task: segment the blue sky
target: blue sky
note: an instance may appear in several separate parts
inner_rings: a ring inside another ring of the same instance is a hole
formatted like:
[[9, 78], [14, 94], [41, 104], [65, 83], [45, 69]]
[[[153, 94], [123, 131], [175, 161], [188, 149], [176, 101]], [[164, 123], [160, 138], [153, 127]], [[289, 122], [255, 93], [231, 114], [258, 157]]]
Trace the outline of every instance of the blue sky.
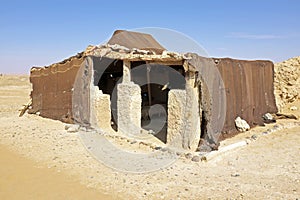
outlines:
[[27, 74], [32, 66], [43, 66], [60, 61], [83, 50], [90, 44], [97, 44], [101, 43], [110, 37], [115, 29], [132, 29], [146, 27], [158, 27], [172, 29], [183, 33], [194, 39], [207, 51], [210, 56], [221, 57], [228, 57], [248, 59], [269, 59], [275, 62], [280, 61], [296, 56], [300, 56], [300, 28], [299, 24], [300, 14], [300, 1], [294, 0], [252, 0], [244, 1], [240, 0], [174, 1], [151, 0], [145, 1], [110, 1], [82, 0], [65, 1], [61, 0], [43, 1], [11, 1], [1, 1], [0, 12], [0, 73]]

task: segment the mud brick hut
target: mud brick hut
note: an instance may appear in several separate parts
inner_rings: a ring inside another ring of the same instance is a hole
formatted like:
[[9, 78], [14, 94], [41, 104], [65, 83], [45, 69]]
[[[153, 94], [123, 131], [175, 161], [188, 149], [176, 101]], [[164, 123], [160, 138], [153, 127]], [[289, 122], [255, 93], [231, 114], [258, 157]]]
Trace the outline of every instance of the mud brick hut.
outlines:
[[85, 51], [58, 63], [45, 67], [32, 67], [30, 77], [33, 88], [31, 93], [32, 103], [30, 113], [37, 113], [41, 116], [70, 123], [77, 123], [83, 126], [98, 128], [108, 131], [114, 131], [138, 134], [143, 130], [148, 129], [147, 124], [151, 120], [161, 124], [161, 129], [156, 132], [155, 136], [163, 142], [173, 146], [187, 149], [196, 150], [203, 140], [212, 145], [218, 144], [218, 140], [237, 133], [234, 120], [239, 116], [247, 121], [251, 127], [263, 124], [262, 114], [277, 112], [273, 90], [274, 67], [272, 62], [261, 60], [253, 61], [239, 60], [227, 58], [206, 58], [193, 53], [182, 54], [168, 51], [149, 34], [126, 31], [115, 31], [108, 43], [97, 46], [89, 46]]

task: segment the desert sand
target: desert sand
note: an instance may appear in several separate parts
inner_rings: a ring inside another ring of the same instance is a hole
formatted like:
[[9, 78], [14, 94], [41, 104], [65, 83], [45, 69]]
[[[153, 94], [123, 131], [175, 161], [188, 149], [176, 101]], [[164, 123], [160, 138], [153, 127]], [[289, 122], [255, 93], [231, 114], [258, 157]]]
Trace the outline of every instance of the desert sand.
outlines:
[[105, 195], [95, 189], [89, 188], [81, 184], [79, 184], [77, 180], [65, 174], [60, 173], [52, 169], [49, 169], [42, 166], [38, 165], [32, 160], [27, 159], [9, 150], [4, 145], [0, 145], [0, 172], [1, 176], [0, 183], [0, 195], [1, 199], [49, 199], [111, 199], [109, 195]]
[[[245, 145], [223, 152], [217, 153], [206, 161], [195, 162], [182, 156], [173, 164], [156, 172], [135, 174], [117, 171], [106, 166], [95, 159], [82, 144], [78, 133], [68, 133], [65, 129], [65, 124], [59, 121], [47, 119], [34, 115], [26, 114], [22, 117], [18, 117], [19, 109], [28, 102], [31, 88], [28, 76], [20, 76], [2, 75], [0, 79], [0, 153], [1, 157], [0, 180], [0, 199], [46, 199], [197, 199], [300, 199], [300, 120], [278, 120], [276, 124], [270, 124], [263, 127], [258, 127], [221, 142], [221, 150], [230, 145], [245, 141]], [[300, 116], [300, 100], [285, 105], [285, 112]], [[121, 146], [130, 146], [138, 151], [144, 148], [137, 144], [129, 144], [125, 141], [116, 138], [113, 142]], [[289, 107], [296, 105], [299, 109], [291, 111]], [[277, 130], [275, 125], [282, 128]]]

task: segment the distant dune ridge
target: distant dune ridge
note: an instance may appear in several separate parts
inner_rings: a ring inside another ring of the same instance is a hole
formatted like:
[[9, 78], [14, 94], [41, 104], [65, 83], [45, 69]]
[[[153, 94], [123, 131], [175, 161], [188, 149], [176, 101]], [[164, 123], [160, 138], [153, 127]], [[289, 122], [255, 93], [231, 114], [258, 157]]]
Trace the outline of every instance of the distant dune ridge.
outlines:
[[291, 103], [295, 101], [300, 98], [300, 56], [298, 56], [279, 63], [275, 63], [275, 68], [274, 87], [275, 93], [276, 103], [279, 110], [280, 112], [284, 108], [286, 104]]

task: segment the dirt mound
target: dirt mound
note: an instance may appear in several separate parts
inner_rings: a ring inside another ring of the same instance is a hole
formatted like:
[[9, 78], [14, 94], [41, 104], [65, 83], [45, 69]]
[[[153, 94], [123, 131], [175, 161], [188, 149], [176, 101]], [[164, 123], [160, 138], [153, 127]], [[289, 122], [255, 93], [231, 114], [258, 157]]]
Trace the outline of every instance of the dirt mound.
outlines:
[[280, 112], [284, 108], [286, 104], [291, 103], [295, 101], [300, 98], [300, 56], [298, 57], [292, 58], [287, 60], [280, 63], [276, 63], [275, 66], [275, 76], [274, 81], [275, 93], [276, 103], [279, 110]]

